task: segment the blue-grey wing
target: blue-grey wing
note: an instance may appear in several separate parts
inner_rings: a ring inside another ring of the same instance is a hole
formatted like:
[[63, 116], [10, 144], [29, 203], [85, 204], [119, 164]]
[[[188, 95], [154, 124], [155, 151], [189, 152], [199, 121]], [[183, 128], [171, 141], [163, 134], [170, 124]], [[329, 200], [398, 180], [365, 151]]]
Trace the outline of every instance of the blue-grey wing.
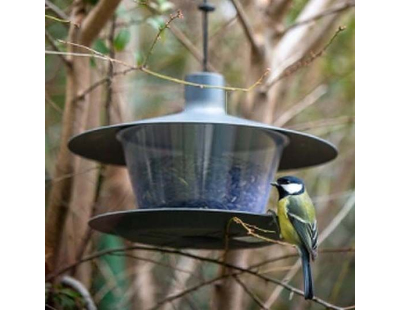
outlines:
[[317, 223], [316, 219], [313, 223], [308, 222], [297, 215], [292, 213], [288, 212], [288, 217], [297, 233], [302, 243], [308, 252], [311, 256], [313, 260], [317, 257], [318, 238], [318, 234]]

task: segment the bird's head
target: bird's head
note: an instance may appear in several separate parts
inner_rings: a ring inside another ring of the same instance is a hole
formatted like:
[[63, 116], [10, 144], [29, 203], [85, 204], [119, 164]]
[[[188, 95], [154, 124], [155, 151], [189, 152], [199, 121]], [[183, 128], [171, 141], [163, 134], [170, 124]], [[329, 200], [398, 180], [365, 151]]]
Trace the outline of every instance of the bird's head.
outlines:
[[279, 193], [279, 197], [280, 199], [290, 195], [297, 195], [301, 194], [305, 191], [305, 187], [304, 182], [300, 179], [296, 177], [292, 176], [287, 176], [279, 178], [276, 182], [271, 183], [271, 185], [275, 186], [277, 189]]

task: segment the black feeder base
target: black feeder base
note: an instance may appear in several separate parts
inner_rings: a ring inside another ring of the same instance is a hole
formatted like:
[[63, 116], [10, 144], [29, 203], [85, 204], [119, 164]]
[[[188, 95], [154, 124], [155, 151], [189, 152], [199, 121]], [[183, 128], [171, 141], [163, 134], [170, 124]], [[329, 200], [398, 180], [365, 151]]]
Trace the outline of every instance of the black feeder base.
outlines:
[[[220, 210], [167, 209], [141, 209], [101, 214], [91, 219], [89, 225], [94, 229], [102, 232], [119, 236], [134, 242], [151, 245], [178, 248], [224, 250], [226, 245], [226, 240], [225, 236], [227, 224], [235, 216], [247, 224], [254, 225], [264, 230], [273, 231], [274, 233], [256, 231], [256, 233], [274, 240], [279, 240], [278, 228], [272, 215]], [[243, 226], [232, 221], [229, 230], [228, 249], [241, 249], [261, 247], [274, 244], [249, 235]]]

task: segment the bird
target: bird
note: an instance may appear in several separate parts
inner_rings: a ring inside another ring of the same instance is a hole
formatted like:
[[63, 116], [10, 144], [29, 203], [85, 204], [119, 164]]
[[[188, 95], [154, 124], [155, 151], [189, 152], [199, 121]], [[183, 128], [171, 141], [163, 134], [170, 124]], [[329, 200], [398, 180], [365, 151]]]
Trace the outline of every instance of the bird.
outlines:
[[318, 239], [318, 233], [315, 209], [313, 203], [306, 190], [304, 182], [299, 178], [292, 176], [283, 176], [270, 184], [278, 189], [279, 197], [277, 211], [280, 234], [285, 241], [296, 246], [300, 255], [302, 263], [304, 286], [304, 299], [313, 299], [314, 295], [314, 291], [310, 260], [314, 261], [317, 257]]

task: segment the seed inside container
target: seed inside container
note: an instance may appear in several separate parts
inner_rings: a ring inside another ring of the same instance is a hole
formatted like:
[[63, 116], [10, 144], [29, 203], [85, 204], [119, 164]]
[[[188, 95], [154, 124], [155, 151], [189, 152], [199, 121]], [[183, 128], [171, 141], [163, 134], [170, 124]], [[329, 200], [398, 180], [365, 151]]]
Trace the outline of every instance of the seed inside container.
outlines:
[[176, 156], [155, 157], [141, 161], [134, 161], [129, 167], [139, 207], [143, 209], [162, 208], [185, 208], [208, 209], [219, 209], [243, 211], [248, 211], [250, 205], [253, 212], [262, 213], [265, 207], [266, 198], [268, 194], [267, 175], [260, 165], [232, 156], [234, 155], [213, 156], [206, 159], [200, 156]]

